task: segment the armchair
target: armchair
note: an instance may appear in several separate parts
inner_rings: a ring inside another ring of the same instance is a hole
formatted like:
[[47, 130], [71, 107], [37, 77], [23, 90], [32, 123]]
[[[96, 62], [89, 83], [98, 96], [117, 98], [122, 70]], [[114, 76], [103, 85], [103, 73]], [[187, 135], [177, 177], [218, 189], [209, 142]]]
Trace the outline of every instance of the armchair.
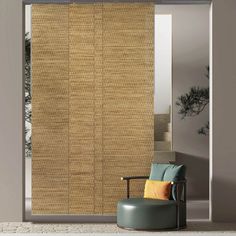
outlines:
[[[124, 199], [118, 202], [117, 209], [117, 225], [122, 228], [125, 228], [141, 230], [153, 230], [168, 229], [173, 228], [180, 229], [186, 227], [186, 189], [185, 170], [185, 166], [181, 165], [180, 166], [171, 164], [161, 164], [153, 163], [151, 169], [150, 176], [130, 176], [122, 177], [121, 180], [126, 181], [127, 193], [127, 199]], [[148, 199], [142, 198], [130, 198], [130, 182], [137, 179], [146, 179], [166, 181], [171, 181], [171, 196], [169, 200]]]

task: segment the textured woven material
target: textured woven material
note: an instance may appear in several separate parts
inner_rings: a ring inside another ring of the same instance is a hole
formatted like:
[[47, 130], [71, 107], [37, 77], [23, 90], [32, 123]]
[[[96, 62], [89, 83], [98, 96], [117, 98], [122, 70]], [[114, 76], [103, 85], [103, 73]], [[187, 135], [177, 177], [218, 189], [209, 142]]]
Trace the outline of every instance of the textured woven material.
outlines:
[[[153, 157], [154, 140], [153, 133], [153, 73], [154, 67], [153, 63], [154, 53], [153, 47], [154, 31], [154, 4], [148, 3], [98, 3], [96, 4], [73, 4], [67, 5], [59, 4], [33, 5], [32, 12], [32, 21], [33, 31], [32, 38], [33, 46], [32, 50], [33, 72], [32, 82], [33, 94], [32, 110], [33, 118], [32, 128], [33, 132], [33, 214], [115, 214], [117, 201], [125, 196], [125, 186], [120, 177], [126, 175], [148, 175]], [[144, 185], [138, 181], [130, 188], [134, 196], [143, 194]]]
[[68, 55], [69, 51], [68, 44], [68, 6], [52, 4], [42, 5], [32, 5], [32, 101], [32, 154], [33, 158], [32, 167], [32, 210], [33, 214], [68, 214], [68, 126], [69, 122], [68, 117], [69, 112], [68, 105], [69, 98], [68, 95]]
[[70, 129], [69, 156], [69, 213], [74, 214], [89, 214], [94, 212], [94, 165], [94, 154], [95, 142], [94, 131], [95, 127], [94, 118], [94, 81], [95, 77], [94, 70], [94, 7], [90, 4], [73, 4], [69, 6], [69, 79], [70, 83], [69, 96], [69, 114], [70, 118], [69, 125]]
[[[150, 164], [153, 158], [153, 151], [154, 145], [153, 136], [153, 81], [154, 77], [153, 72], [153, 37], [154, 5], [150, 4], [118, 4], [106, 3], [103, 9], [103, 177], [103, 206], [104, 214], [114, 213], [116, 208], [117, 201], [123, 198], [126, 194], [126, 186], [120, 179], [121, 176], [146, 175], [150, 174]], [[131, 186], [131, 190], [132, 196], [143, 196], [144, 181], [134, 181]]]

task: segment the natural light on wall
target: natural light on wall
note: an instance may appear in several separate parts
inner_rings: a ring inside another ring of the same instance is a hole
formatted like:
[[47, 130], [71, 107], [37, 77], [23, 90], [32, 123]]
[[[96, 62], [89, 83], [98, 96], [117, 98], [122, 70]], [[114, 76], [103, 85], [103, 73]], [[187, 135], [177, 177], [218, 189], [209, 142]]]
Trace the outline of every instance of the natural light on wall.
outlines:
[[155, 114], [165, 114], [169, 113], [169, 111], [171, 104], [172, 71], [172, 15], [155, 15], [155, 93], [154, 98]]

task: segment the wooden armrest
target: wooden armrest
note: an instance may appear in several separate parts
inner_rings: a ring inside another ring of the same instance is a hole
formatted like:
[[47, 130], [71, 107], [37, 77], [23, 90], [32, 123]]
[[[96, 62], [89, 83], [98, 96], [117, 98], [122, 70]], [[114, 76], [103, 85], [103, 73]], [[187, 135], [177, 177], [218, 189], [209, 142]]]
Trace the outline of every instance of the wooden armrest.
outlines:
[[126, 180], [139, 179], [147, 179], [150, 177], [148, 176], [124, 176], [126, 177], [121, 177], [121, 180]]
[[147, 179], [150, 177], [148, 176], [124, 176], [126, 177], [121, 177], [121, 180], [126, 180], [127, 182], [127, 198], [131, 197], [130, 196], [130, 180], [134, 180], [137, 179], [135, 180], [140, 179]]
[[[186, 202], [186, 181], [185, 179], [183, 180], [173, 181], [172, 180], [171, 185], [176, 185], [177, 191], [177, 196], [176, 196], [178, 203], [180, 200], [180, 195], [181, 191], [180, 190], [179, 185], [183, 185], [184, 197], [184, 202]], [[120, 180], [124, 180], [127, 181], [127, 198], [131, 197], [130, 196], [130, 180], [144, 179], [148, 179], [150, 177], [148, 176], [125, 176], [120, 178], [122, 179]]]

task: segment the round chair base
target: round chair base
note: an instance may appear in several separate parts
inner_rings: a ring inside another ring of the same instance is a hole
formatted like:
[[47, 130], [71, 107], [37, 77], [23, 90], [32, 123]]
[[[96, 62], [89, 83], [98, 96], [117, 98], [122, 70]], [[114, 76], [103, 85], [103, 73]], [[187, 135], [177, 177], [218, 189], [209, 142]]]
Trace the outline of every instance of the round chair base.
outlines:
[[117, 223], [118, 227], [127, 229], [138, 230], [146, 230], [151, 231], [169, 229], [176, 229], [177, 225], [176, 220], [177, 212], [177, 208], [175, 200], [158, 200], [154, 199], [134, 198], [129, 199], [125, 199], [118, 202], [117, 209]]
[[142, 231], [155, 232], [166, 231], [170, 231], [183, 230], [187, 228], [187, 226], [183, 226], [178, 228], [173, 228], [157, 229], [139, 229], [131, 228], [127, 228], [120, 226], [117, 224], [117, 228], [118, 227], [125, 230], [134, 231]]

